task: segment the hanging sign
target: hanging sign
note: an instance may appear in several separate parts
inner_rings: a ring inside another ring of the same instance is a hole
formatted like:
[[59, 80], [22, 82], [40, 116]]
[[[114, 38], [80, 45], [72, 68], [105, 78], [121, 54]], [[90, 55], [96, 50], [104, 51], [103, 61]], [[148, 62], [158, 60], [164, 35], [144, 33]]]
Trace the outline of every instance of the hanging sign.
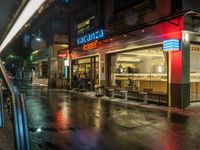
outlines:
[[163, 41], [163, 51], [167, 51], [165, 52], [172, 51], [179, 51], [180, 49], [180, 44], [179, 40], [175, 39], [171, 39]]

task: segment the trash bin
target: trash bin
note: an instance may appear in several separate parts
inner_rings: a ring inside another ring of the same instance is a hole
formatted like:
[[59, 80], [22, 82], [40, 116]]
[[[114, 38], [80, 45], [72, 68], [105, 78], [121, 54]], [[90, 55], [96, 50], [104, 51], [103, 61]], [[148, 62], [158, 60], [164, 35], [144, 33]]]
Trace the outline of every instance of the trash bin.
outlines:
[[99, 97], [104, 95], [104, 86], [96, 85], [95, 86], [95, 96], [98, 96]]

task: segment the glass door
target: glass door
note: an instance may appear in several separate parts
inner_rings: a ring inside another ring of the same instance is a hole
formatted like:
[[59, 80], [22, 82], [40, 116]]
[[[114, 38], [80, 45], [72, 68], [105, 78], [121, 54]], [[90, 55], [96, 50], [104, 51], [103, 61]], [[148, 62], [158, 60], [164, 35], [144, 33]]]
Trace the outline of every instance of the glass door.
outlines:
[[97, 56], [95, 56], [91, 58], [91, 90], [94, 90], [95, 86], [95, 85], [99, 85], [99, 57]]

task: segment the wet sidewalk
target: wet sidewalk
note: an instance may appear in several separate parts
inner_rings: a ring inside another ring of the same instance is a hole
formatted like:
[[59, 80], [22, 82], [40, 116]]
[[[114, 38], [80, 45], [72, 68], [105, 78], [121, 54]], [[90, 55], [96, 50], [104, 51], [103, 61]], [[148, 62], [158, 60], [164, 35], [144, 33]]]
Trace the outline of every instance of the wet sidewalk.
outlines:
[[[141, 102], [137, 102], [133, 100], [128, 100], [126, 101], [119, 98], [114, 98], [112, 99], [106, 96], [99, 97], [95, 96], [95, 92], [81, 92], [72, 90], [60, 89], [54, 88], [56, 89], [49, 89], [46, 87], [42, 88], [44, 89], [48, 89], [49, 91], [53, 91], [64, 92], [76, 94], [85, 96], [91, 98], [93, 98], [97, 100], [102, 100], [111, 102], [119, 105], [124, 106], [128, 108], [133, 108], [138, 107], [136, 108], [141, 108], [158, 111], [162, 111], [170, 113], [174, 113], [187, 116], [200, 116], [200, 102], [196, 102], [189, 104], [191, 105], [184, 109], [175, 108], [161, 105], [153, 104], [145, 104]], [[38, 87], [40, 87], [38, 90], [42, 87], [40, 86]], [[35, 86], [30, 86], [33, 87]], [[34, 88], [37, 89], [36, 87]]]
[[80, 95], [89, 96], [87, 97], [98, 99], [112, 102], [128, 108], [135, 108], [135, 107], [148, 109], [153, 110], [159, 111], [170, 112], [176, 113], [181, 115], [190, 116], [200, 116], [200, 102], [191, 103], [190, 106], [185, 109], [173, 108], [171, 108], [167, 106], [152, 104], [146, 104], [141, 101], [142, 102], [138, 102], [131, 100], [125, 100], [118, 98], [112, 98], [112, 99], [106, 96], [99, 97], [95, 96], [95, 92], [81, 92], [70, 90], [60, 89], [56, 89], [59, 91], [61, 90], [66, 92], [75, 93]]
[[5, 112], [4, 115], [5, 119], [4, 117], [5, 121], [4, 119], [4, 128], [0, 129], [0, 150], [14, 150], [14, 142], [13, 127], [11, 121], [10, 116], [7, 115], [9, 114]]

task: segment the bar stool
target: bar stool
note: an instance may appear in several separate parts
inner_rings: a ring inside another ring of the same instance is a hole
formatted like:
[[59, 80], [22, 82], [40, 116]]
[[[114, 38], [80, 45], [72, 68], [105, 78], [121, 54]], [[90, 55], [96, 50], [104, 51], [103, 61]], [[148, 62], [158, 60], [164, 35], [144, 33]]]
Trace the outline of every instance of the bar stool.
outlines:
[[114, 89], [108, 89], [108, 94], [109, 98], [114, 98]]
[[96, 85], [95, 86], [95, 96], [103, 96], [104, 94], [104, 86]]
[[144, 104], [148, 104], [148, 93], [146, 92], [140, 92], [139, 95], [140, 99], [145, 101], [143, 101]]
[[120, 90], [121, 96], [122, 99], [127, 101], [128, 93], [128, 91], [124, 90], [122, 90], [121, 92]]

